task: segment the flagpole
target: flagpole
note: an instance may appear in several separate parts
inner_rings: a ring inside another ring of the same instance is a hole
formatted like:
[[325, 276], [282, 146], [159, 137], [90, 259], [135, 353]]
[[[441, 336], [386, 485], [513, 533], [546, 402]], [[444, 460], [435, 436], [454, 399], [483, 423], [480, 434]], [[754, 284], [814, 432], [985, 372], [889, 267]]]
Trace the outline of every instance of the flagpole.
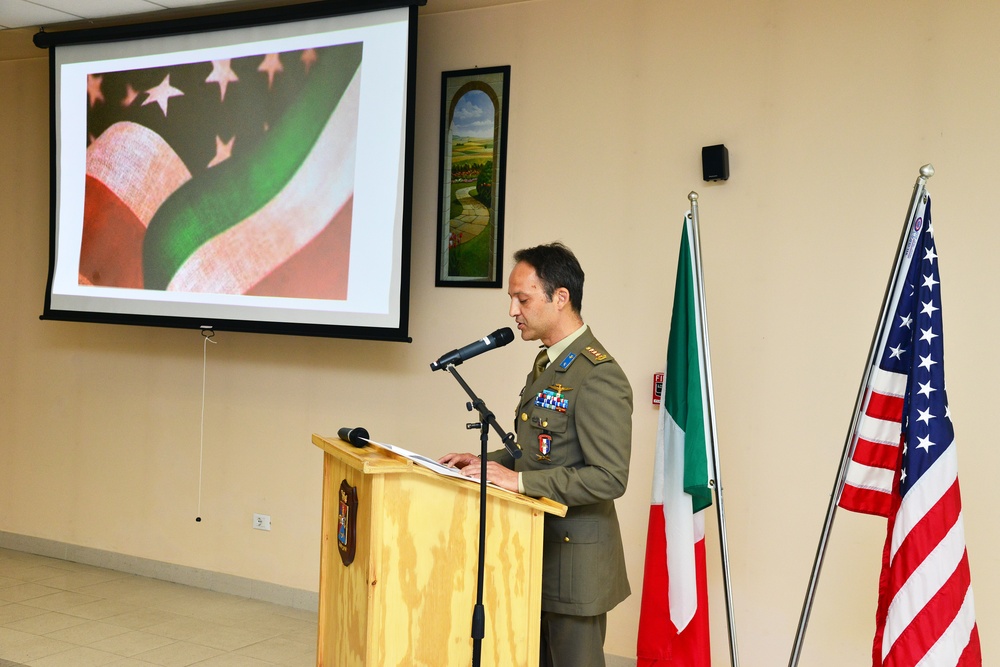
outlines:
[[854, 435], [861, 415], [864, 399], [878, 352], [879, 345], [887, 325], [892, 298], [899, 280], [904, 278], [900, 273], [900, 267], [903, 262], [907, 241], [911, 233], [915, 211], [924, 194], [927, 180], [936, 172], [930, 163], [920, 167], [920, 175], [916, 181], [898, 246], [893, 270], [887, 285], [876, 330], [871, 342], [866, 368], [859, 387], [853, 415], [844, 446], [841, 460], [827, 512], [804, 601], [788, 667], [797, 667], [805, 634], [833, 522], [845, 481], [848, 466], [853, 455]]
[[702, 338], [702, 356], [701, 363], [705, 371], [707, 395], [707, 413], [713, 456], [713, 475], [710, 483], [715, 489], [719, 534], [730, 649], [731, 665], [735, 667], [739, 665], [729, 564], [720, 465], [714, 399], [714, 391], [711, 368], [711, 361], [704, 281], [701, 258], [700, 235], [697, 200], [699, 195], [693, 191], [688, 196], [690, 203], [690, 214], [692, 226], [692, 252], [697, 283], [700, 315], [700, 334]]

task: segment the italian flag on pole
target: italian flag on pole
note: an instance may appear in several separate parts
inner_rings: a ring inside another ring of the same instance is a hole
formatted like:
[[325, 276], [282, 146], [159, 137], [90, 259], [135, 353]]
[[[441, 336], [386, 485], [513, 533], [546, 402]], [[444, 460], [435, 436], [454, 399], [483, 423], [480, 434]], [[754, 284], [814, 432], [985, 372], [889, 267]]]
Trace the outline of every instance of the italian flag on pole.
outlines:
[[667, 351], [667, 362], [660, 409], [637, 647], [637, 667], [703, 667], [711, 664], [706, 573], [704, 510], [712, 504], [709, 472], [707, 383], [704, 366], [700, 303], [694, 266], [691, 219], [686, 218], [682, 237]]

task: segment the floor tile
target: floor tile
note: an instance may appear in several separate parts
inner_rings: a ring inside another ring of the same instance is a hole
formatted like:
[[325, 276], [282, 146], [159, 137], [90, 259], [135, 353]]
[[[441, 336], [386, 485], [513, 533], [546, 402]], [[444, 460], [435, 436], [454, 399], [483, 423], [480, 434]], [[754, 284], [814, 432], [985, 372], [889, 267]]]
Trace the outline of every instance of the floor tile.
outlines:
[[126, 603], [113, 599], [107, 599], [103, 598], [96, 601], [72, 607], [64, 611], [66, 614], [89, 620], [100, 620], [117, 616], [137, 611], [143, 608], [134, 604]]
[[111, 573], [80, 571], [71, 571], [59, 570], [51, 576], [33, 580], [37, 583], [63, 590], [68, 590], [72, 591], [97, 584], [119, 579], [122, 576]]
[[315, 665], [317, 613], [175, 583], [0, 548], [0, 667], [311, 667]]
[[39, 565], [34, 567], [21, 567], [13, 573], [20, 581], [36, 582], [58, 576], [67, 574], [66, 570], [56, 568], [46, 565]]
[[208, 659], [223, 654], [220, 650], [201, 645], [183, 641], [176, 641], [168, 645], [138, 654], [134, 657], [161, 667], [187, 667]]
[[196, 663], [196, 667], [274, 667], [273, 663], [270, 663], [245, 656], [234, 654], [224, 653], [222, 654], [198, 663]]
[[3, 624], [5, 627], [37, 635], [45, 635], [49, 633], [78, 625], [85, 622], [83, 619], [56, 612], [44, 612], [44, 613]]
[[0, 633], [0, 658], [15, 662], [24, 663], [69, 650], [75, 648], [73, 644], [68, 643], [42, 636], [20, 633], [21, 637], [14, 637]]
[[146, 627], [145, 631], [178, 640], [188, 640], [196, 634], [203, 632], [206, 626], [206, 621], [189, 617], [178, 617], [177, 619]]
[[9, 623], [17, 621], [22, 619], [47, 613], [45, 610], [16, 603], [10, 603], [4, 604], [0, 603], [0, 626], [4, 626]]
[[110, 624], [119, 625], [134, 630], [139, 630], [176, 620], [184, 619], [185, 617], [174, 613], [158, 609], [145, 609], [139, 608], [123, 613], [105, 618], [103, 621]]
[[105, 667], [111, 663], [119, 660], [121, 656], [97, 650], [89, 647], [76, 647], [40, 658], [28, 661], [28, 667]]
[[122, 656], [132, 657], [138, 654], [174, 643], [172, 639], [140, 631], [132, 631], [100, 640], [89, 645], [92, 647]]
[[53, 611], [64, 611], [80, 605], [96, 601], [100, 599], [92, 596], [70, 591], [57, 591], [47, 595], [29, 598], [22, 602], [29, 606], [33, 606]]
[[285, 661], [294, 659], [306, 654], [312, 654], [313, 650], [301, 643], [278, 637], [276, 637], [236, 650], [235, 653], [277, 664], [281, 664]]
[[0, 588], [0, 601], [13, 602], [22, 602], [54, 594], [60, 593], [59, 589], [52, 588], [42, 585], [31, 583], [20, 583], [12, 586]]
[[265, 634], [252, 630], [222, 626], [205, 628], [202, 632], [195, 633], [190, 639], [191, 642], [230, 652], [272, 637], [278, 633]]
[[99, 621], [85, 621], [84, 623], [61, 630], [52, 632], [47, 635], [52, 638], [78, 645], [89, 645], [94, 642], [124, 634], [130, 631], [128, 628]]

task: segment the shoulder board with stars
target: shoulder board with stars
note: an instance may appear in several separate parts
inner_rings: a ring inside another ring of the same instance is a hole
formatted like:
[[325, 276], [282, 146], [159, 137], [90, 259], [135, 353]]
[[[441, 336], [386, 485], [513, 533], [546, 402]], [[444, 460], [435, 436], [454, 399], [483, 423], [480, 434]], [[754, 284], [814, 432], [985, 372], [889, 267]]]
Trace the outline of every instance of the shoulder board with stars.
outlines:
[[612, 357], [602, 350], [595, 348], [591, 346], [587, 346], [584, 351], [585, 352], [584, 356], [594, 364], [597, 364], [613, 360]]

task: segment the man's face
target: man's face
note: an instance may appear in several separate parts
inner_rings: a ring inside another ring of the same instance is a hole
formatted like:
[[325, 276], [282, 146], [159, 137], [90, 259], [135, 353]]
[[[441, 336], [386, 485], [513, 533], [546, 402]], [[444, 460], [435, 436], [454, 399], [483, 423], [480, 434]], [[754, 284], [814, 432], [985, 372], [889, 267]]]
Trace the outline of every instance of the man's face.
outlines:
[[556, 303], [546, 296], [544, 287], [533, 266], [524, 262], [518, 262], [512, 270], [509, 278], [510, 316], [515, 319], [523, 341], [540, 340], [546, 345], [550, 335], [555, 329], [559, 313]]

